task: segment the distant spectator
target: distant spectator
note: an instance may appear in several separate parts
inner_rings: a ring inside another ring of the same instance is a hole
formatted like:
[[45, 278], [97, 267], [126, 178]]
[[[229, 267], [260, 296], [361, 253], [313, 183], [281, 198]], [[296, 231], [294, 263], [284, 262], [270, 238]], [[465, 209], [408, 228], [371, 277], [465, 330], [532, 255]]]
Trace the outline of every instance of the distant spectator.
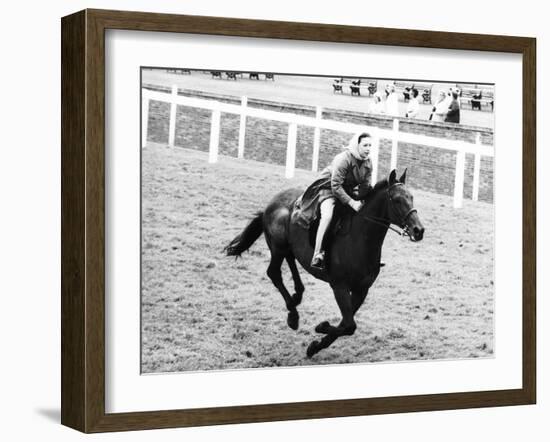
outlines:
[[446, 91], [442, 89], [439, 92], [437, 102], [432, 109], [432, 112], [429, 119], [436, 122], [443, 122], [448, 112], [449, 104]]
[[399, 114], [398, 103], [398, 98], [395, 92], [395, 85], [391, 84], [392, 85], [387, 85], [385, 90], [387, 95], [386, 102], [386, 114], [390, 116], [395, 116], [396, 118]]
[[410, 98], [405, 116], [408, 118], [417, 118], [420, 106], [419, 103], [418, 98], [417, 98], [419, 94], [418, 90], [416, 88], [412, 88], [409, 95]]
[[383, 101], [382, 100], [382, 96], [380, 92], [376, 92], [375, 94], [374, 92], [373, 100], [370, 106], [369, 110], [371, 113], [384, 114], [385, 112], [385, 105]]
[[459, 90], [456, 88], [451, 89], [452, 99], [447, 111], [444, 122], [460, 123], [460, 106], [458, 100]]

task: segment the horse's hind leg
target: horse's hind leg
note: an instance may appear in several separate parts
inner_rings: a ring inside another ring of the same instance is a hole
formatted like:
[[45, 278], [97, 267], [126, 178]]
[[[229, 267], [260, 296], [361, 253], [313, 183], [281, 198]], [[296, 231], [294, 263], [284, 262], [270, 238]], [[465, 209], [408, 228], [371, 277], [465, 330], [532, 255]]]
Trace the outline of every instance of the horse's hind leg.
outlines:
[[295, 258], [291, 251], [286, 255], [286, 259], [292, 274], [295, 289], [295, 293], [292, 297], [295, 306], [298, 306], [302, 300], [302, 296], [304, 292], [305, 288], [303, 284], [297, 267]]
[[299, 315], [297, 310], [295, 301], [286, 288], [282, 279], [281, 266], [285, 256], [284, 254], [272, 247], [271, 252], [271, 261], [267, 270], [267, 275], [282, 295], [289, 313], [288, 312], [287, 323], [290, 328], [297, 331], [299, 324]]

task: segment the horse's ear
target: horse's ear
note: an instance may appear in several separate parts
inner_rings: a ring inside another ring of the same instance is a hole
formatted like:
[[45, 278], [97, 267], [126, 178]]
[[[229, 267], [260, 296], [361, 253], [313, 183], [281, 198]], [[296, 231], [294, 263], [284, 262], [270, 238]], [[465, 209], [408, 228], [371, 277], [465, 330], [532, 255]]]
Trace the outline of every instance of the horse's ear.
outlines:
[[407, 169], [407, 167], [399, 179], [399, 183], [400, 182], [403, 184], [405, 184]]
[[393, 185], [397, 180], [396, 179], [396, 171], [395, 169], [391, 171], [389, 178], [389, 185]]

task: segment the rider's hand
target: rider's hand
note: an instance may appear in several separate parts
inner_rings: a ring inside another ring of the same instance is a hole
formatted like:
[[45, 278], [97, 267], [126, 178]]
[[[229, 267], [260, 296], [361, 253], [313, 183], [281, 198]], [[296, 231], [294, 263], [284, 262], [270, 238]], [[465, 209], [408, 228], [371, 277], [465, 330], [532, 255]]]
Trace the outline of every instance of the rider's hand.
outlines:
[[359, 212], [363, 206], [363, 203], [359, 201], [354, 200], [350, 200], [348, 204], [350, 204], [348, 205], [357, 212]]

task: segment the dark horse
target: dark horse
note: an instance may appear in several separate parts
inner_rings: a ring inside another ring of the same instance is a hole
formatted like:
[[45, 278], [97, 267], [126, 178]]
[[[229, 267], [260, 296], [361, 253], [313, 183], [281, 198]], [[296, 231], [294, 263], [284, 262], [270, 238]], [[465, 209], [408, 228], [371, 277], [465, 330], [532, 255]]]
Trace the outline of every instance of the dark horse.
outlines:
[[[307, 356], [311, 357], [321, 350], [328, 347], [340, 336], [353, 335], [356, 329], [354, 316], [364, 301], [370, 288], [380, 272], [381, 250], [388, 229], [396, 230], [390, 224], [398, 225], [412, 241], [422, 241], [424, 229], [413, 206], [413, 198], [405, 185], [406, 171], [397, 181], [395, 169], [388, 178], [377, 183], [373, 189], [363, 186], [355, 197], [366, 202], [358, 213], [350, 211], [343, 215], [342, 222], [349, 226], [333, 236], [326, 253], [328, 265], [326, 271], [310, 267], [313, 251], [308, 230], [296, 222], [297, 214], [294, 209], [296, 201], [303, 191], [296, 189], [285, 190], [274, 197], [263, 212], [259, 212], [241, 233], [225, 249], [228, 256], [239, 256], [250, 247], [263, 232], [272, 255], [267, 274], [284, 298], [288, 312], [287, 324], [294, 330], [298, 329], [299, 317], [297, 307], [301, 302], [304, 289], [296, 264], [296, 260], [313, 276], [330, 284], [342, 316], [341, 321], [336, 327], [325, 321], [316, 326], [315, 331], [325, 335], [321, 340], [311, 342], [307, 350]], [[295, 293], [291, 296], [282, 280], [281, 267], [284, 260], [288, 263], [294, 282]]]

